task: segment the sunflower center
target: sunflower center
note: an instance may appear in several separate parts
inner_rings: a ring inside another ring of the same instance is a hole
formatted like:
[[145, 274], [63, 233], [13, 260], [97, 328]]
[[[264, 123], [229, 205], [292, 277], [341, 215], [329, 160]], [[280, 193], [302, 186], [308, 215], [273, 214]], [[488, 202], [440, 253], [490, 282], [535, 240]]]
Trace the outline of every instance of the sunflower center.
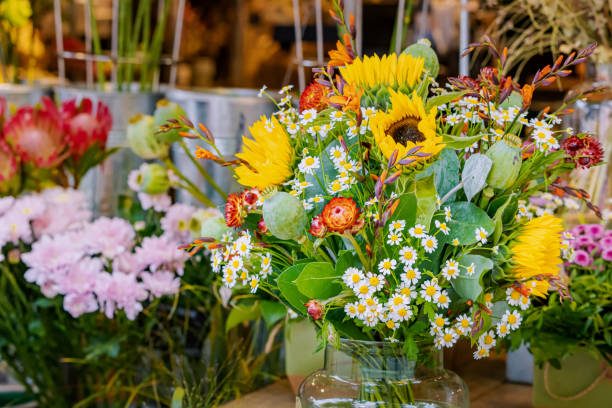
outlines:
[[388, 128], [386, 133], [390, 135], [396, 143], [399, 143], [406, 146], [407, 142], [418, 143], [427, 139], [418, 128], [419, 119], [411, 116], [403, 119], [393, 124]]

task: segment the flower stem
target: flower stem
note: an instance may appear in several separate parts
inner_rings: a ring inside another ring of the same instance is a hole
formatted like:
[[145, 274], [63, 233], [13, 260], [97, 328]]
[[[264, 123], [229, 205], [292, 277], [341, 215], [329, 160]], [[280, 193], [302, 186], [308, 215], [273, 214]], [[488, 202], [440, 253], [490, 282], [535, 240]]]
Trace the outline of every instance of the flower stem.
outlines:
[[368, 258], [364, 256], [363, 251], [362, 253], [361, 248], [355, 239], [353, 235], [349, 232], [345, 232], [345, 233], [341, 235], [343, 237], [349, 240], [353, 246], [358, 256], [364, 267], [368, 272], [370, 269]]
[[173, 171], [186, 185], [182, 186], [185, 190], [189, 192], [192, 196], [205, 205], [210, 207], [214, 207], [214, 203], [203, 193], [199, 189], [198, 187], [182, 174], [170, 159], [165, 159], [164, 161], [165, 165]]
[[193, 156], [185, 143], [182, 140], [180, 143], [181, 147], [198, 170], [202, 176], [211, 186], [216, 191], [220, 194], [224, 201], [227, 199], [227, 195], [218, 185], [206, 170]]

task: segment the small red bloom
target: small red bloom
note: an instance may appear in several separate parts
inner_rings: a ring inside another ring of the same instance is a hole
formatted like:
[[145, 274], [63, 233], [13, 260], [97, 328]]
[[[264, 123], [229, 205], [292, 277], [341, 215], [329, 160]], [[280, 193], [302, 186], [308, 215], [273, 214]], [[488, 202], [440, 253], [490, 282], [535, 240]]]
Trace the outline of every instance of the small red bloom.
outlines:
[[315, 217], [314, 217], [311, 222], [310, 233], [314, 236], [318, 238], [322, 238], [327, 232], [327, 228], [322, 219], [320, 215]]
[[574, 135], [564, 141], [562, 144], [563, 149], [571, 156], [574, 157], [579, 149], [580, 149], [584, 147], [584, 143], [583, 139], [579, 138], [580, 137]]
[[306, 110], [315, 108], [319, 112], [325, 109], [329, 106], [326, 96], [328, 89], [324, 86], [316, 82], [311, 82], [306, 88], [303, 92], [300, 98], [299, 105], [299, 111], [300, 113]]
[[258, 228], [258, 232], [263, 235], [264, 233], [265, 235], [268, 231], [268, 229], [263, 218], [260, 220], [259, 221], [257, 227]]
[[586, 135], [583, 137], [573, 136], [565, 140], [562, 145], [563, 149], [571, 156], [567, 161], [574, 161], [577, 167], [589, 168], [598, 164], [603, 160], [603, 150], [599, 141], [591, 135]]
[[261, 196], [261, 194], [257, 188], [253, 188], [245, 191], [243, 197], [244, 195], [244, 200], [246, 204], [250, 207], [255, 207]]
[[329, 230], [334, 232], [343, 233], [347, 230], [351, 230], [360, 217], [360, 211], [353, 199], [344, 197], [336, 197], [326, 204], [321, 215], [323, 223], [326, 225]]
[[362, 217], [359, 217], [353, 225], [350, 231], [353, 235], [357, 233], [364, 227], [365, 223], [365, 219], [362, 215]]
[[320, 302], [315, 299], [311, 299], [304, 305], [308, 307], [307, 311], [310, 317], [312, 317], [314, 321], [321, 319], [323, 312], [323, 306]]
[[227, 199], [225, 206], [225, 217], [226, 225], [230, 227], [238, 227], [242, 225], [246, 216], [245, 205], [244, 199], [242, 194], [234, 194], [229, 195]]

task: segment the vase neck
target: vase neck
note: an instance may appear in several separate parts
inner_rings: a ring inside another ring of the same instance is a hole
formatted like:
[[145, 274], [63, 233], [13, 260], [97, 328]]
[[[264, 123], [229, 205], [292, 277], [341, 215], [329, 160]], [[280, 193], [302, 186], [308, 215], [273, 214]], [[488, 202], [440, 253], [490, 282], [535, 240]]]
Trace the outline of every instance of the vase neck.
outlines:
[[350, 340], [342, 340], [339, 349], [329, 344], [326, 349], [325, 360], [325, 370], [331, 375], [346, 378], [353, 378], [360, 377], [372, 380], [402, 380], [416, 378], [422, 371], [432, 371], [442, 368], [442, 352], [434, 347], [432, 343], [426, 342], [417, 343], [418, 350], [408, 354], [404, 349], [402, 343], [380, 342], [370, 342]]

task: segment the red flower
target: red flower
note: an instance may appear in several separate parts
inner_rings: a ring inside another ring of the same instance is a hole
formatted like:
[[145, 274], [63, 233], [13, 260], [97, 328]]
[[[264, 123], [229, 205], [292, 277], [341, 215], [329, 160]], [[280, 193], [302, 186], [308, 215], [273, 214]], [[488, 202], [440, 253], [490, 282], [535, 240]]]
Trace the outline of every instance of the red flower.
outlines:
[[9, 146], [0, 138], [0, 195], [5, 194], [11, 194], [16, 186], [19, 182], [18, 177], [18, 159]]
[[314, 299], [311, 299], [304, 305], [307, 306], [307, 311], [310, 317], [312, 317], [314, 321], [320, 320], [323, 314], [323, 305], [318, 301]]
[[268, 229], [263, 218], [260, 220], [259, 221], [257, 227], [258, 228], [258, 232], [263, 235], [264, 233], [265, 235], [268, 231]]
[[16, 113], [5, 122], [3, 127], [5, 140], [14, 150], [23, 162], [32, 162], [36, 167], [45, 168], [54, 167], [63, 161], [66, 144], [66, 138], [62, 129], [62, 123], [60, 115], [51, 99], [44, 96], [41, 101], [41, 105], [36, 107], [26, 106], [19, 108]]
[[327, 228], [322, 219], [320, 215], [315, 217], [311, 220], [310, 234], [318, 238], [322, 238], [327, 232]]
[[563, 149], [571, 156], [574, 157], [579, 149], [583, 148], [584, 147], [584, 143], [583, 139], [579, 138], [578, 136], [574, 135], [564, 141], [562, 144]]
[[353, 235], [357, 233], [364, 227], [365, 223], [365, 218], [362, 216], [361, 215], [356, 221], [350, 231]]
[[591, 135], [586, 135], [583, 137], [573, 136], [565, 140], [562, 145], [562, 146], [571, 158], [567, 158], [567, 161], [574, 161], [577, 167], [589, 168], [598, 164], [603, 161], [603, 150], [599, 141]]
[[243, 223], [246, 216], [245, 205], [244, 198], [242, 194], [234, 194], [229, 195], [226, 202], [225, 207], [225, 217], [226, 225], [230, 227], [240, 227]]
[[260, 191], [256, 188], [251, 188], [253, 189], [246, 190], [243, 195], [245, 203], [251, 208], [255, 207], [261, 196], [261, 195]]
[[71, 153], [79, 157], [92, 146], [97, 143], [101, 149], [105, 148], [109, 132], [112, 127], [112, 117], [108, 107], [99, 101], [97, 105], [95, 115], [93, 112], [93, 102], [88, 98], [84, 98], [78, 107], [75, 99], [64, 102], [61, 107], [61, 112], [64, 123], [64, 128]]
[[306, 88], [303, 92], [300, 98], [299, 105], [299, 111], [300, 113], [306, 110], [315, 108], [319, 112], [327, 108], [329, 105], [326, 97], [328, 90], [326, 87], [316, 82], [311, 82]]
[[347, 230], [351, 230], [360, 217], [360, 211], [352, 198], [340, 197], [336, 197], [326, 204], [321, 215], [323, 223], [326, 225], [329, 230], [334, 232], [343, 233]]

